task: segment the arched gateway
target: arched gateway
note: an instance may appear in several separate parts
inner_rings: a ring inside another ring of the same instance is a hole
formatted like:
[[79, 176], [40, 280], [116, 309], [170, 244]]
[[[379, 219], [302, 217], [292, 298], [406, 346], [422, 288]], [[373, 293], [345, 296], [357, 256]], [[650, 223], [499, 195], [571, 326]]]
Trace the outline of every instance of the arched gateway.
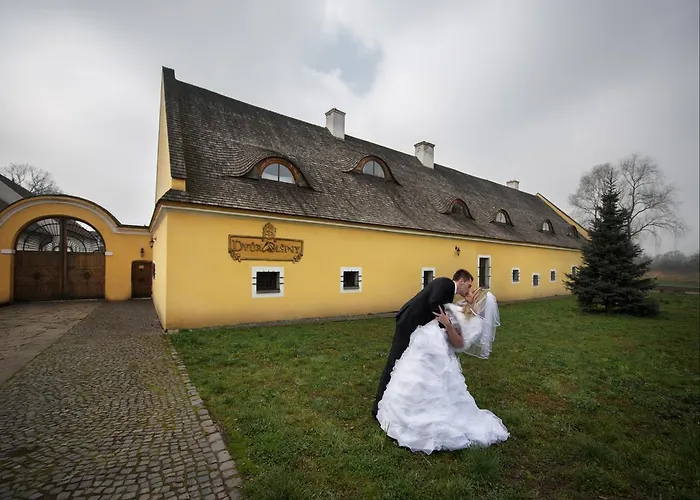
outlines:
[[53, 217], [38, 220], [26, 226], [18, 236], [15, 248], [14, 275], [14, 301], [105, 298], [105, 245], [102, 237], [98, 231], [90, 225], [80, 220], [64, 217]]
[[0, 210], [0, 303], [52, 300], [87, 299], [126, 300], [134, 297], [147, 297], [151, 296], [153, 241], [148, 227], [122, 224], [108, 211], [91, 201], [67, 195], [44, 195], [23, 198]]

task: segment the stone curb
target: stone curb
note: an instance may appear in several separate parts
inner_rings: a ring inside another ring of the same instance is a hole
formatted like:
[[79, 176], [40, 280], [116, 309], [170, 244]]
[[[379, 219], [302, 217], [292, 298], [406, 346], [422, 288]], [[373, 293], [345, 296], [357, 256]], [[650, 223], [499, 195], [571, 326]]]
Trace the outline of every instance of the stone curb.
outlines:
[[180, 373], [180, 377], [186, 388], [189, 395], [190, 402], [196, 411], [203, 434], [206, 436], [218, 463], [219, 474], [222, 479], [227, 490], [228, 497], [232, 500], [242, 500], [242, 495], [240, 490], [241, 480], [234, 461], [228, 452], [222, 436], [217, 426], [213, 421], [200, 396], [197, 389], [190, 380], [186, 367], [179, 357], [175, 348], [170, 345], [171, 355]]

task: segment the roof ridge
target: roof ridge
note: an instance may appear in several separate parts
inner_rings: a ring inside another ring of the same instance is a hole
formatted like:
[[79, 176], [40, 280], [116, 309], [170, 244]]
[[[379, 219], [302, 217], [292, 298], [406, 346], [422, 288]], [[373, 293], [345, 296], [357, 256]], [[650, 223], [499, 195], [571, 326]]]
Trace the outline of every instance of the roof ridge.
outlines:
[[[175, 79], [176, 82], [181, 85], [191, 87], [197, 90], [228, 100], [253, 108], [291, 120], [307, 125], [309, 125], [323, 130], [327, 130], [326, 127], [309, 122], [257, 105], [227, 95], [187, 82]], [[347, 133], [345, 137], [348, 137]]]

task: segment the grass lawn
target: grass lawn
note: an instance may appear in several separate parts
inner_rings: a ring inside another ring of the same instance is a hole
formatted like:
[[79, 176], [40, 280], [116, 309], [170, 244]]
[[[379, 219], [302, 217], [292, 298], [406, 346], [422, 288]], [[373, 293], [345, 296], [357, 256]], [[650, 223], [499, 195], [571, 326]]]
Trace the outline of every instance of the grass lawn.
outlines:
[[206, 404], [228, 436], [228, 446], [244, 479], [244, 493], [249, 500], [317, 499], [458, 499], [477, 498], [612, 499], [697, 499], [700, 495], [700, 365], [699, 298], [691, 295], [663, 296], [663, 315], [657, 319], [580, 315], [572, 298], [500, 306], [503, 326], [498, 330], [492, 358], [487, 361], [460, 355], [468, 386], [478, 405], [499, 415], [512, 434], [509, 440], [490, 448], [416, 455], [387, 438], [369, 413], [395, 328], [391, 318], [318, 324], [184, 332], [171, 336]]

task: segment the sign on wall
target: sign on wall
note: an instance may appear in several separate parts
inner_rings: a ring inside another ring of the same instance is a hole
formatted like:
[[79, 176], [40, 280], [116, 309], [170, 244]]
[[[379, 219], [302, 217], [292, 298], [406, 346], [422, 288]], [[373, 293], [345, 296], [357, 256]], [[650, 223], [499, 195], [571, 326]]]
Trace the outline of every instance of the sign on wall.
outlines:
[[229, 241], [228, 246], [231, 257], [237, 261], [249, 260], [272, 261], [288, 261], [297, 262], [303, 257], [303, 240], [283, 239], [276, 237], [276, 229], [271, 223], [267, 223], [263, 226], [262, 237], [244, 236], [229, 235]]

